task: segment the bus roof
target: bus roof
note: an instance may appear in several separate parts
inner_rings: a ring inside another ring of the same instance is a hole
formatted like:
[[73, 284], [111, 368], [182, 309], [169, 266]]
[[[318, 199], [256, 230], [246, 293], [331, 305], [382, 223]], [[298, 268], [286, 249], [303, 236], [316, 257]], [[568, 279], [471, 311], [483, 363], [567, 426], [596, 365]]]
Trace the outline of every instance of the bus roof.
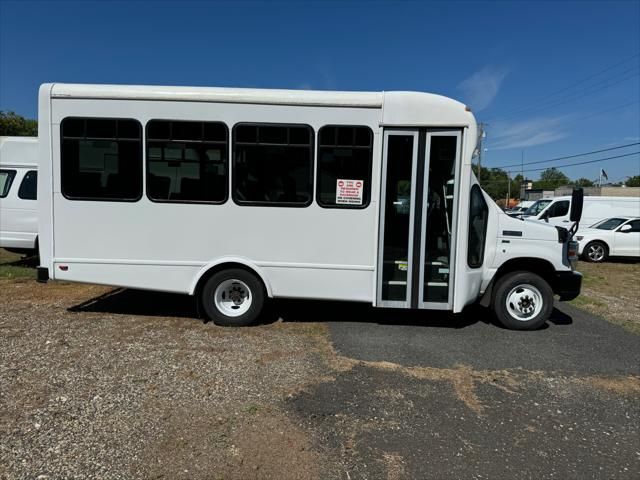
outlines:
[[235, 88], [164, 86], [69, 84], [56, 84], [43, 84], [41, 89], [48, 89], [52, 98], [182, 101], [224, 103], [240, 103], [278, 105], [369, 108], [382, 109], [382, 124], [411, 126], [432, 125], [460, 126], [475, 125], [475, 119], [465, 105], [452, 99], [434, 94], [419, 92], [361, 92]]

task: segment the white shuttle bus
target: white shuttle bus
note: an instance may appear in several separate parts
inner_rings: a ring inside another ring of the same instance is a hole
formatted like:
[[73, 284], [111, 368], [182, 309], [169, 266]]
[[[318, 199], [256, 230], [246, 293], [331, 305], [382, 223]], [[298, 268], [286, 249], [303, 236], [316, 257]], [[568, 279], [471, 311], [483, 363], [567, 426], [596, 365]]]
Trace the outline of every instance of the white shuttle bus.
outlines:
[[205, 314], [219, 325], [249, 325], [257, 320], [267, 296], [366, 302], [379, 307], [460, 311], [475, 301], [492, 306], [500, 322], [510, 329], [533, 329], [545, 322], [553, 309], [554, 293], [567, 300], [578, 296], [582, 278], [572, 267], [577, 251], [569, 230], [506, 216], [480, 188], [470, 168], [477, 137], [476, 120], [465, 105], [442, 96], [410, 92], [340, 92], [143, 86], [44, 84], [39, 93], [40, 180], [39, 184], [40, 280], [55, 279], [196, 295]]

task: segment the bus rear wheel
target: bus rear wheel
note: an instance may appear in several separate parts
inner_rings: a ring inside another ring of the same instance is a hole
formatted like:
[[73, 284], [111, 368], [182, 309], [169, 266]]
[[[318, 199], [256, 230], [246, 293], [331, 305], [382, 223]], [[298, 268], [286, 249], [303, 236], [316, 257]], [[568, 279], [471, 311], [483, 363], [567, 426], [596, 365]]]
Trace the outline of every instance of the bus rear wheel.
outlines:
[[206, 316], [216, 324], [223, 326], [248, 326], [254, 324], [263, 308], [265, 295], [263, 283], [254, 274], [242, 269], [228, 269], [216, 273], [207, 280], [201, 291], [201, 303]]
[[495, 288], [493, 303], [493, 309], [498, 321], [506, 328], [516, 330], [532, 330], [540, 328], [550, 316], [553, 308], [554, 295], [550, 285], [540, 276], [532, 272], [521, 271], [508, 273], [499, 279]]

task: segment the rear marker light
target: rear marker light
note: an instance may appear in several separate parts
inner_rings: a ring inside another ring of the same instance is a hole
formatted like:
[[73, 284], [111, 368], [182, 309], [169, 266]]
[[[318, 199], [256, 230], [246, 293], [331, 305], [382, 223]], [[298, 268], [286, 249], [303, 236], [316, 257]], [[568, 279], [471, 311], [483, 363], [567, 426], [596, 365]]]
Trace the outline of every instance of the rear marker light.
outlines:
[[66, 265], [59, 265], [59, 269], [62, 271], [68, 271], [68, 266]]

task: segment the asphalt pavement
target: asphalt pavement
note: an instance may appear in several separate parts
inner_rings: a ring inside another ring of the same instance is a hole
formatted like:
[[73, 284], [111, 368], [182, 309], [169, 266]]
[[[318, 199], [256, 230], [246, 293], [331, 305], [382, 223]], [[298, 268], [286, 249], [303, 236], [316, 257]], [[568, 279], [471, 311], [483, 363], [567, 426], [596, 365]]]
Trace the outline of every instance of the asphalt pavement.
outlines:
[[429, 312], [419, 315], [389, 310], [375, 310], [359, 306], [337, 305], [314, 308], [314, 316], [328, 316], [329, 333], [337, 356], [348, 366], [331, 379], [290, 399], [289, 408], [326, 448], [339, 453], [345, 479], [389, 479], [534, 478], [585, 479], [640, 478], [640, 337], [567, 305], [559, 305], [547, 327], [535, 332], [512, 332], [491, 324], [484, 309], [474, 309], [457, 316]]
[[[375, 322], [329, 322], [332, 341], [338, 352], [348, 357], [370, 361], [386, 361], [408, 366], [420, 366], [448, 368], [461, 364], [477, 369], [522, 369], [575, 374], [605, 374], [609, 375], [640, 374], [640, 337], [567, 304], [558, 304], [545, 328], [529, 332], [511, 331], [484, 321], [489, 313], [481, 308], [472, 309], [458, 316], [436, 312], [424, 312], [425, 324], [416, 323], [416, 316], [386, 309], [378, 315]], [[429, 315], [438, 325], [431, 325]]]

